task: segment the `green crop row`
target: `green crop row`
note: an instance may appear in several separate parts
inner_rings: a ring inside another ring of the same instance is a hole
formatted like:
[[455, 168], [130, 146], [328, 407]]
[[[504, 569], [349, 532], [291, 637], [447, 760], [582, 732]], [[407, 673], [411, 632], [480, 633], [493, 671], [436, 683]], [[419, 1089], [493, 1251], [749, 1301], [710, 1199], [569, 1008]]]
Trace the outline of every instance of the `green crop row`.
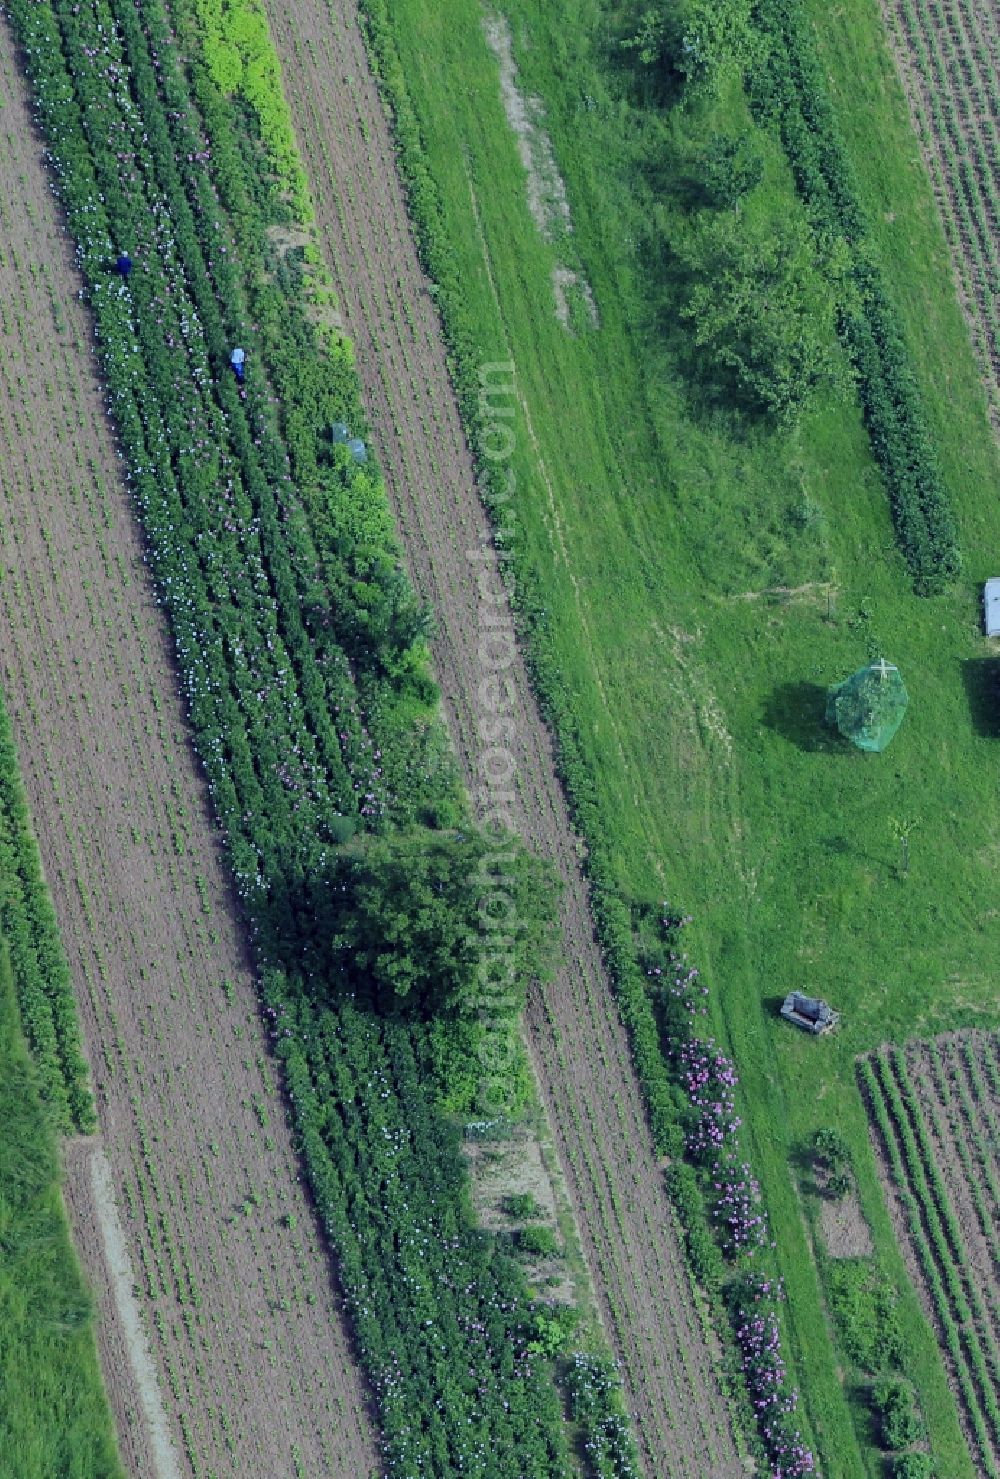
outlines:
[[400, 1024], [376, 1018], [347, 1002], [318, 1014], [296, 980], [271, 971], [266, 985], [273, 1036], [296, 1112], [297, 1130], [320, 1213], [338, 1260], [358, 1347], [375, 1389], [380, 1419], [394, 1474], [567, 1475], [571, 1472], [548, 1363], [534, 1352], [534, 1312], [525, 1300], [521, 1269], [496, 1239], [477, 1230], [453, 1129], [429, 1107], [420, 1039]]
[[[172, 628], [191, 725], [266, 977], [267, 1006], [314, 1195], [330, 1237], [360, 1356], [376, 1399], [387, 1470], [395, 1474], [560, 1475], [571, 1471], [551, 1363], [530, 1349], [537, 1312], [516, 1264], [474, 1225], [463, 1158], [430, 1093], [431, 1028], [368, 1017], [323, 976], [317, 931], [329, 858], [351, 832], [462, 814], [453, 766], [436, 725], [419, 609], [402, 574], [381, 480], [372, 462], [361, 468], [325, 434], [334, 419], [365, 432], [347, 345], [334, 343], [332, 358], [308, 320], [300, 265], [275, 257], [265, 229], [288, 219], [267, 195], [267, 160], [216, 86], [203, 56], [179, 54], [175, 34], [196, 35], [197, 16], [190, 8], [93, 0], [86, 5], [13, 0], [9, 8], [27, 56], [37, 109], [92, 311], [110, 412], [147, 540], [147, 557]], [[228, 370], [228, 351], [236, 343], [248, 350], [245, 399]], [[136, 263], [127, 282], [108, 271], [123, 246]]]
[[919, 593], [937, 593], [957, 575], [960, 565], [956, 526], [949, 495], [943, 483], [908, 351], [873, 253], [867, 225], [815, 52], [798, 7], [789, 0], [763, 0], [756, 10], [757, 22], [768, 43], [766, 60], [753, 74], [752, 99], [760, 116], [777, 121], [796, 182], [817, 230], [827, 240], [844, 239], [852, 250], [848, 292], [840, 306], [840, 333], [855, 368], [861, 402], [874, 454], [886, 483], [897, 538]]
[[640, 1472], [638, 1458], [625, 1415], [618, 1376], [611, 1362], [604, 1358], [579, 1353], [574, 1360], [567, 1379], [571, 1417], [584, 1428], [584, 1450], [588, 1465], [595, 1479], [636, 1479]]
[[72, 982], [47, 887], [43, 878], [37, 842], [32, 831], [8, 715], [0, 697], [0, 927], [8, 943], [15, 980], [21, 1020], [39, 1071], [41, 1094], [59, 1130], [89, 1132], [96, 1122], [88, 1081], [88, 1069], [83, 1057]]
[[956, 1383], [976, 1439], [979, 1463], [991, 1479], [999, 1474], [992, 1457], [992, 1445], [999, 1433], [1000, 1412], [968, 1300], [961, 1243], [954, 1241], [955, 1228], [943, 1193], [930, 1185], [937, 1180], [936, 1171], [929, 1171], [888, 1057], [879, 1055], [860, 1064], [860, 1081], [889, 1161], [892, 1178], [898, 1188], [913, 1243]]

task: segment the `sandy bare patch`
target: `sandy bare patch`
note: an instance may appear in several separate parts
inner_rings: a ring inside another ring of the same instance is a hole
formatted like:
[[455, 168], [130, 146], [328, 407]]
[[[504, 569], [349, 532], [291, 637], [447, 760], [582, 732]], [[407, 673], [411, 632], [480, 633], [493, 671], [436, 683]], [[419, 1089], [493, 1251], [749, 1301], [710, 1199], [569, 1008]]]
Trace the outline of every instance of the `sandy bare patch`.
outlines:
[[181, 1479], [181, 1470], [173, 1445], [157, 1373], [135, 1295], [136, 1280], [115, 1198], [111, 1170], [103, 1150], [98, 1146], [92, 1146], [89, 1157], [91, 1205], [101, 1237], [105, 1264], [118, 1319], [124, 1334], [127, 1354], [150, 1441], [155, 1479]]
[[544, 127], [544, 108], [540, 99], [524, 94], [519, 86], [510, 27], [506, 17], [496, 14], [484, 17], [483, 28], [487, 41], [499, 64], [501, 90], [507, 119], [516, 138], [527, 181], [527, 195], [529, 210], [542, 237], [549, 243], [572, 231], [572, 218], [565, 185], [558, 167], [550, 137]]
[[[564, 238], [573, 232], [572, 216], [566, 189], [545, 124], [545, 110], [541, 99], [524, 93], [520, 87], [509, 21], [501, 14], [489, 14], [483, 20], [484, 35], [499, 65], [501, 94], [509, 125], [515, 136], [525, 174], [528, 209], [542, 237], [548, 244]], [[556, 319], [570, 333], [576, 321], [595, 329], [599, 327], [599, 316], [591, 288], [581, 272], [558, 262], [551, 270]]]
[[569, 332], [576, 333], [575, 324], [582, 319], [590, 328], [597, 329], [600, 325], [597, 307], [589, 283], [577, 272], [556, 263], [552, 270], [552, 282], [556, 308], [556, 316], [561, 325]]
[[846, 1196], [836, 1200], [824, 1197], [821, 1201], [819, 1218], [823, 1244], [826, 1251], [831, 1258], [844, 1258], [868, 1256], [874, 1251], [870, 1230], [862, 1212], [856, 1193], [852, 1192]]

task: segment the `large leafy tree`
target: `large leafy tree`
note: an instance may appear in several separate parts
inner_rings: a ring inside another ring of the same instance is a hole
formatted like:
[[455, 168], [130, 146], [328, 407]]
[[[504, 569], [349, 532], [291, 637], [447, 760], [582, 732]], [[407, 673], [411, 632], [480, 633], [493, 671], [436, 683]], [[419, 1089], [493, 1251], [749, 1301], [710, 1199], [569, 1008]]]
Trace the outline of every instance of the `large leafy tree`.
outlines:
[[513, 1014], [521, 1006], [527, 981], [549, 972], [556, 934], [554, 877], [550, 868], [531, 855], [515, 837], [482, 831], [442, 832], [415, 829], [388, 837], [362, 839], [341, 854], [333, 946], [339, 965], [358, 994], [386, 1012], [404, 1009], [430, 1015], [442, 1011], [468, 1016]]
[[806, 221], [796, 218], [782, 224], [752, 222], [748, 217], [702, 212], [689, 232], [674, 243], [684, 275], [686, 298], [679, 315], [691, 326], [693, 344], [709, 376], [749, 410], [786, 425], [794, 422], [818, 390], [835, 388], [845, 375], [835, 333], [837, 258], [819, 263], [815, 241]]
[[645, 4], [636, 19], [626, 47], [670, 89], [681, 85], [687, 92], [714, 93], [731, 76], [741, 74], [751, 62], [756, 48], [756, 35], [752, 22], [752, 0], [657, 0], [657, 4]]

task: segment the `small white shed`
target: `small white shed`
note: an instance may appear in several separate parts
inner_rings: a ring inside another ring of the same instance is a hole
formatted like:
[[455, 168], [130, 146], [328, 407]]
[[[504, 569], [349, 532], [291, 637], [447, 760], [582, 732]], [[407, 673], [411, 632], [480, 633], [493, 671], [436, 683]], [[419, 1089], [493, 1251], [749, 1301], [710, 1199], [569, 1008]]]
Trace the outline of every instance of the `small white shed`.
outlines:
[[1000, 577], [995, 577], [986, 581], [984, 588], [984, 604], [985, 634], [989, 637], [1000, 636]]

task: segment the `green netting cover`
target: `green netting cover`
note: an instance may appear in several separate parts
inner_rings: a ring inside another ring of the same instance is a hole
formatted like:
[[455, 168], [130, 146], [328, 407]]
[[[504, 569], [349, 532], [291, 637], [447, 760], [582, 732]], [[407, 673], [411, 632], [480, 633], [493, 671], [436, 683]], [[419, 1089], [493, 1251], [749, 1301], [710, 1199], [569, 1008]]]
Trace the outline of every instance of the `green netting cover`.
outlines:
[[881, 659], [860, 669], [828, 692], [826, 711], [827, 722], [836, 726], [844, 736], [861, 749], [879, 752], [886, 747], [900, 726], [908, 701], [908, 696], [897, 668]]

